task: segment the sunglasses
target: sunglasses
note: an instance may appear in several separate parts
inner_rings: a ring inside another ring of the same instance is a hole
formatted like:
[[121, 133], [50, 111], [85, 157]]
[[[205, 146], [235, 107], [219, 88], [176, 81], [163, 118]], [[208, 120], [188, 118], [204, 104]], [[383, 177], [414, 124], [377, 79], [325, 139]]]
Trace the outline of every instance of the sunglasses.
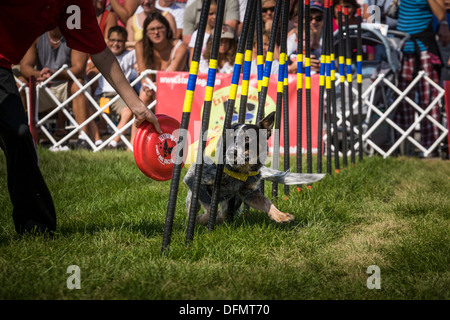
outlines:
[[323, 16], [322, 15], [318, 15], [316, 16], [310, 16], [310, 21], [315, 20], [317, 22], [321, 22], [323, 20]]
[[270, 7], [266, 8], [262, 8], [262, 13], [267, 13], [269, 11], [274, 12], [275, 8], [276, 7]]

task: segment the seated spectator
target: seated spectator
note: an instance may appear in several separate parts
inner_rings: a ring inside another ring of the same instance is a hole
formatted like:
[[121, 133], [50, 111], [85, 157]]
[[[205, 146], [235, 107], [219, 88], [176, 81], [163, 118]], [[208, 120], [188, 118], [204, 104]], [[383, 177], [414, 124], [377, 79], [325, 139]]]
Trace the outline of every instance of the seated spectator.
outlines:
[[[238, 43], [234, 29], [227, 25], [223, 25], [222, 27], [220, 44], [219, 49], [219, 53], [217, 59], [217, 72], [222, 73], [232, 73], [233, 71], [235, 59]], [[205, 50], [200, 61], [199, 68], [199, 73], [208, 73], [209, 67], [209, 61], [210, 59], [213, 41], [214, 29], [209, 39]]]
[[[211, 0], [208, 18], [206, 26], [202, 49], [202, 56], [205, 49], [212, 31], [214, 28], [216, 19], [217, 5], [217, 0]], [[189, 44], [189, 57], [191, 63], [192, 59], [192, 58], [196, 40], [198, 31], [198, 29], [196, 29], [192, 34]]]
[[143, 9], [144, 10], [133, 15], [128, 21], [126, 27], [128, 34], [127, 48], [134, 48], [136, 43], [137, 42], [143, 39], [143, 25], [145, 20], [151, 13], [158, 12], [162, 14], [166, 19], [169, 23], [172, 34], [176, 35], [177, 31], [177, 27], [175, 19], [169, 11], [162, 11], [156, 8], [155, 4], [156, 0], [141, 0], [140, 3]]
[[[136, 71], [134, 70], [134, 66], [136, 63], [136, 57], [134, 49], [131, 51], [126, 49], [126, 45], [127, 33], [126, 29], [120, 26], [115, 26], [109, 29], [107, 44], [113, 54], [115, 55], [124, 74], [130, 83], [136, 75]], [[117, 94], [111, 85], [106, 80], [102, 75], [98, 81], [98, 86], [95, 95], [96, 100], [100, 102], [100, 107], [108, 103], [110, 99], [114, 98]], [[110, 112], [118, 115], [120, 119], [116, 128], [120, 129], [126, 125], [133, 117], [132, 111], [126, 106], [123, 100], [120, 98], [109, 107]], [[120, 140], [120, 136], [118, 136], [109, 143], [108, 147], [112, 148], [116, 148]]]
[[174, 17], [176, 24], [176, 25], [177, 30], [175, 39], [181, 39], [182, 37], [182, 32], [184, 24], [183, 22], [184, 20], [184, 13], [185, 9], [173, 1], [175, 0], [157, 0], [156, 3], [156, 8], [162, 12], [166, 12], [167, 11]]
[[[51, 76], [65, 64], [69, 66], [69, 70], [77, 77], [79, 82], [83, 83], [87, 59], [87, 54], [76, 50], [70, 49], [67, 44], [58, 27], [40, 36], [32, 45], [24, 56], [21, 62], [21, 72], [24, 77], [35, 76], [37, 81], [44, 81]], [[73, 94], [79, 90], [78, 86], [74, 83], [68, 74], [64, 71], [59, 74], [50, 84], [50, 89], [60, 102], [64, 101], [68, 98], [69, 92]], [[87, 98], [84, 94], [79, 94], [72, 100], [72, 108], [75, 120], [79, 124], [83, 123], [91, 113]], [[44, 112], [55, 108], [56, 104], [48, 95], [45, 90], [41, 90], [39, 97], [39, 111]], [[95, 122], [91, 121], [90, 123], [82, 128], [83, 132], [95, 141], [95, 145], [102, 144]], [[80, 131], [78, 138], [77, 147], [82, 148], [91, 148]], [[58, 129], [63, 130], [63, 125], [60, 121]], [[65, 118], [60, 118], [63, 123]]]
[[115, 13], [117, 17], [117, 25], [119, 25], [125, 27], [129, 18], [135, 13], [139, 6], [139, 0], [108, 0], [107, 5], [107, 7], [111, 7], [111, 11]]
[[[196, 30], [199, 23], [201, 11], [203, 0], [194, 0], [191, 5], [188, 3], [185, 10], [184, 19], [183, 37], [182, 38], [186, 45], [189, 45], [193, 32]], [[234, 29], [235, 31], [238, 30], [239, 22], [239, 0], [228, 0], [225, 2], [224, 19], [224, 24], [228, 25]]]
[[[187, 71], [187, 60], [188, 50], [185, 44], [179, 39], [174, 39], [173, 34], [168, 21], [160, 12], [153, 12], [145, 19], [143, 27], [144, 31], [144, 36], [141, 41], [136, 43], [136, 56], [139, 73], [147, 69], [165, 71]], [[144, 78], [142, 81], [142, 89], [139, 97], [145, 104], [149, 105], [155, 98], [155, 93]], [[133, 143], [136, 128], [133, 125], [131, 140], [130, 142]]]
[[[269, 47], [270, 31], [266, 30], [263, 30], [263, 34], [262, 38], [263, 42], [263, 60], [265, 61], [267, 53]], [[257, 74], [257, 42], [256, 35], [255, 35], [252, 60], [251, 70], [251, 74]], [[275, 58], [272, 63], [271, 74], [278, 74], [279, 68], [279, 61]]]

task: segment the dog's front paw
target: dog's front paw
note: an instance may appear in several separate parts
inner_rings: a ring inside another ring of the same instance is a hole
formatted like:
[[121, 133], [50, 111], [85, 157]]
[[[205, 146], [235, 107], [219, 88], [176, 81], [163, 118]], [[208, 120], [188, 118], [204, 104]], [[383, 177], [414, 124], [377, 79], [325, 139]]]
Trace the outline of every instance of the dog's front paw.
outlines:
[[292, 215], [288, 213], [284, 213], [279, 210], [272, 204], [268, 213], [269, 217], [273, 220], [278, 223], [287, 223], [291, 222], [295, 220], [295, 217]]
[[208, 225], [209, 221], [209, 214], [202, 214], [198, 216], [197, 217], [197, 223], [204, 226]]

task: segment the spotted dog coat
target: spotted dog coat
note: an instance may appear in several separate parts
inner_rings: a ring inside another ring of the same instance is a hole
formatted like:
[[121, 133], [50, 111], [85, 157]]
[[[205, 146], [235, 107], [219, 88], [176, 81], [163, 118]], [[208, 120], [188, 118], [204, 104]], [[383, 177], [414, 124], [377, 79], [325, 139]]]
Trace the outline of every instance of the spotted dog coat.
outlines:
[[[292, 222], [295, 216], [280, 211], [274, 205], [259, 189], [261, 179], [286, 184], [299, 184], [312, 183], [323, 178], [324, 174], [302, 174], [283, 172], [264, 167], [264, 163], [268, 150], [267, 140], [271, 135], [274, 124], [275, 113], [274, 111], [256, 124], [235, 124], [231, 126], [232, 137], [228, 134], [226, 149], [224, 156], [224, 173], [221, 180], [219, 201], [220, 207], [217, 214], [216, 223], [221, 223], [226, 219], [230, 200], [237, 199], [236, 208], [240, 206], [243, 202], [255, 209], [265, 212], [273, 220], [279, 223]], [[217, 165], [208, 158], [204, 162], [199, 197], [199, 202], [195, 211], [198, 212], [203, 205], [205, 213], [197, 217], [197, 222], [204, 225], [208, 224], [211, 206], [211, 200], [217, 169]], [[186, 203], [187, 212], [189, 215], [195, 172], [195, 164], [189, 168], [183, 182], [189, 187]], [[220, 141], [217, 148], [221, 148]]]

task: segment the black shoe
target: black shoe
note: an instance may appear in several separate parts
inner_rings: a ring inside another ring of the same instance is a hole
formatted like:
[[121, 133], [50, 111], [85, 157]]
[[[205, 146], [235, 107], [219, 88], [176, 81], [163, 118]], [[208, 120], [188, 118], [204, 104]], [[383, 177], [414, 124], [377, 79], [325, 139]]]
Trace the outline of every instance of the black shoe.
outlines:
[[78, 140], [75, 147], [77, 149], [83, 149], [90, 150], [91, 148], [87, 141], [84, 139], [78, 139]]

